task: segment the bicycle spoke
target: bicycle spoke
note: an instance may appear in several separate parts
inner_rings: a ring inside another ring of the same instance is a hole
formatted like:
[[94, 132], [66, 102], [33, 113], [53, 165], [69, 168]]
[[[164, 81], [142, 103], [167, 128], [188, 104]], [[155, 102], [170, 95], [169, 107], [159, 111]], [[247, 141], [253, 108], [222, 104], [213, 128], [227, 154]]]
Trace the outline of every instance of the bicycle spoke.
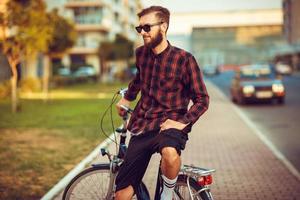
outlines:
[[109, 170], [105, 169], [107, 170], [101, 169], [103, 170], [93, 170], [84, 174], [81, 176], [73, 183], [68, 192], [69, 197], [68, 199], [76, 200], [79, 199], [87, 199], [91, 200], [95, 199], [99, 200], [103, 199], [104, 200], [106, 199], [109, 187], [110, 179], [110, 174]]

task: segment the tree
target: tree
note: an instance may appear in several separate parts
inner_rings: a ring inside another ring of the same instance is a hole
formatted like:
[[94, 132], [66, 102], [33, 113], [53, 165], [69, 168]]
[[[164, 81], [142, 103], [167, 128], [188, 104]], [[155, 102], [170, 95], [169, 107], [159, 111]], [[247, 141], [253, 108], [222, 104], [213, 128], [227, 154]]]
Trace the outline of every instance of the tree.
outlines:
[[115, 43], [115, 55], [116, 59], [125, 59], [128, 63], [129, 59], [133, 56], [133, 50], [134, 46], [133, 42], [129, 40], [125, 37], [119, 34], [116, 36]]
[[30, 57], [33, 57], [38, 52], [47, 50], [47, 45], [51, 39], [52, 32], [52, 28], [48, 25], [49, 21], [46, 12], [46, 7], [43, 0], [9, 0], [6, 5], [6, 13], [1, 13], [0, 22], [0, 26], [2, 27], [1, 46], [3, 52], [6, 56], [12, 71], [11, 83], [12, 87], [12, 112], [16, 112], [18, 104], [17, 79], [18, 79], [17, 66], [23, 60]]
[[49, 78], [51, 66], [51, 62], [52, 58], [57, 57], [62, 57], [65, 52], [75, 44], [76, 38], [76, 33], [74, 25], [70, 22], [58, 14], [58, 10], [54, 9], [49, 13], [47, 14], [49, 21], [49, 26], [51, 26], [53, 31], [53, 33], [47, 47], [46, 51], [44, 52], [43, 75], [43, 92], [46, 100], [48, 99], [49, 87]]
[[109, 41], [102, 42], [99, 49], [99, 54], [101, 63], [100, 65], [101, 67], [100, 72], [101, 70], [101, 75], [99, 76], [101, 76], [107, 71], [104, 69], [107, 69], [106, 64], [107, 61], [116, 60], [120, 60], [122, 59], [127, 61], [128, 67], [129, 65], [129, 59], [133, 57], [133, 49], [134, 45], [132, 41], [129, 40], [125, 37], [119, 34], [117, 34], [115, 40], [111, 42]]

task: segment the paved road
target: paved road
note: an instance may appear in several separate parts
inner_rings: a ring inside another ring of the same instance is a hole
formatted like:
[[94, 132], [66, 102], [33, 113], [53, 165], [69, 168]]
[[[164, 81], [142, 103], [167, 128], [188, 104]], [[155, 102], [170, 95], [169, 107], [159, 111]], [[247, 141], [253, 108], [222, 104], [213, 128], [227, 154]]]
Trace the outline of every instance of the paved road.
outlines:
[[[283, 78], [287, 93], [285, 105], [279, 105], [275, 103], [271, 104], [269, 102], [261, 103], [252, 103], [247, 105], [239, 106], [246, 114], [257, 126], [265, 135], [276, 147], [293, 165], [300, 172], [300, 105], [300, 75], [295, 75], [293, 76], [288, 76]], [[227, 97], [230, 98], [229, 86], [234, 73], [232, 72], [224, 72], [224, 73], [214, 77], [208, 78], [209, 79], [222, 90]]]

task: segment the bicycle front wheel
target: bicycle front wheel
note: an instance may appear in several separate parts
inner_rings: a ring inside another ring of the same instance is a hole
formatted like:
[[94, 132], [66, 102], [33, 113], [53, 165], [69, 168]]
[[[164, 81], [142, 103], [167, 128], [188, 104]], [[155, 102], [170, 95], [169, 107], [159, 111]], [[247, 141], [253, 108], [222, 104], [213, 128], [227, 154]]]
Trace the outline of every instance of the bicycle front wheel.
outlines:
[[112, 191], [110, 191], [110, 179], [111, 177], [109, 164], [101, 164], [86, 169], [73, 178], [67, 186], [64, 191], [63, 196], [63, 200], [78, 200], [83, 199], [96, 200], [105, 200], [112, 199]]
[[[176, 184], [174, 191], [174, 198], [172, 199], [181, 200], [190, 200], [194, 199], [199, 200], [213, 200], [211, 193], [207, 190], [203, 190], [201, 193], [198, 192], [204, 188], [199, 185], [198, 185], [196, 181], [192, 178], [189, 179], [190, 190], [189, 190], [187, 182], [188, 177], [185, 175], [179, 175]], [[191, 194], [190, 192], [191, 189]]]

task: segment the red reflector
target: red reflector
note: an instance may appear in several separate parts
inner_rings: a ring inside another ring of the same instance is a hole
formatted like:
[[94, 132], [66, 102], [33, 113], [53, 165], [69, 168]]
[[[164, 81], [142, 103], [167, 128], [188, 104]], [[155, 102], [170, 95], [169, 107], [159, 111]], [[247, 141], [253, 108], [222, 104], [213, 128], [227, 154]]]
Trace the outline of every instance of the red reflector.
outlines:
[[209, 175], [205, 177], [205, 185], [209, 185], [212, 184], [213, 181], [212, 176], [213, 175]]
[[284, 96], [285, 93], [283, 92], [276, 92], [276, 95], [279, 96]]
[[201, 186], [209, 185], [212, 184], [212, 175], [206, 175], [208, 176], [203, 176], [198, 178], [198, 184]]
[[205, 184], [205, 178], [203, 177], [199, 177], [198, 179], [198, 183], [200, 186], [204, 186]]

